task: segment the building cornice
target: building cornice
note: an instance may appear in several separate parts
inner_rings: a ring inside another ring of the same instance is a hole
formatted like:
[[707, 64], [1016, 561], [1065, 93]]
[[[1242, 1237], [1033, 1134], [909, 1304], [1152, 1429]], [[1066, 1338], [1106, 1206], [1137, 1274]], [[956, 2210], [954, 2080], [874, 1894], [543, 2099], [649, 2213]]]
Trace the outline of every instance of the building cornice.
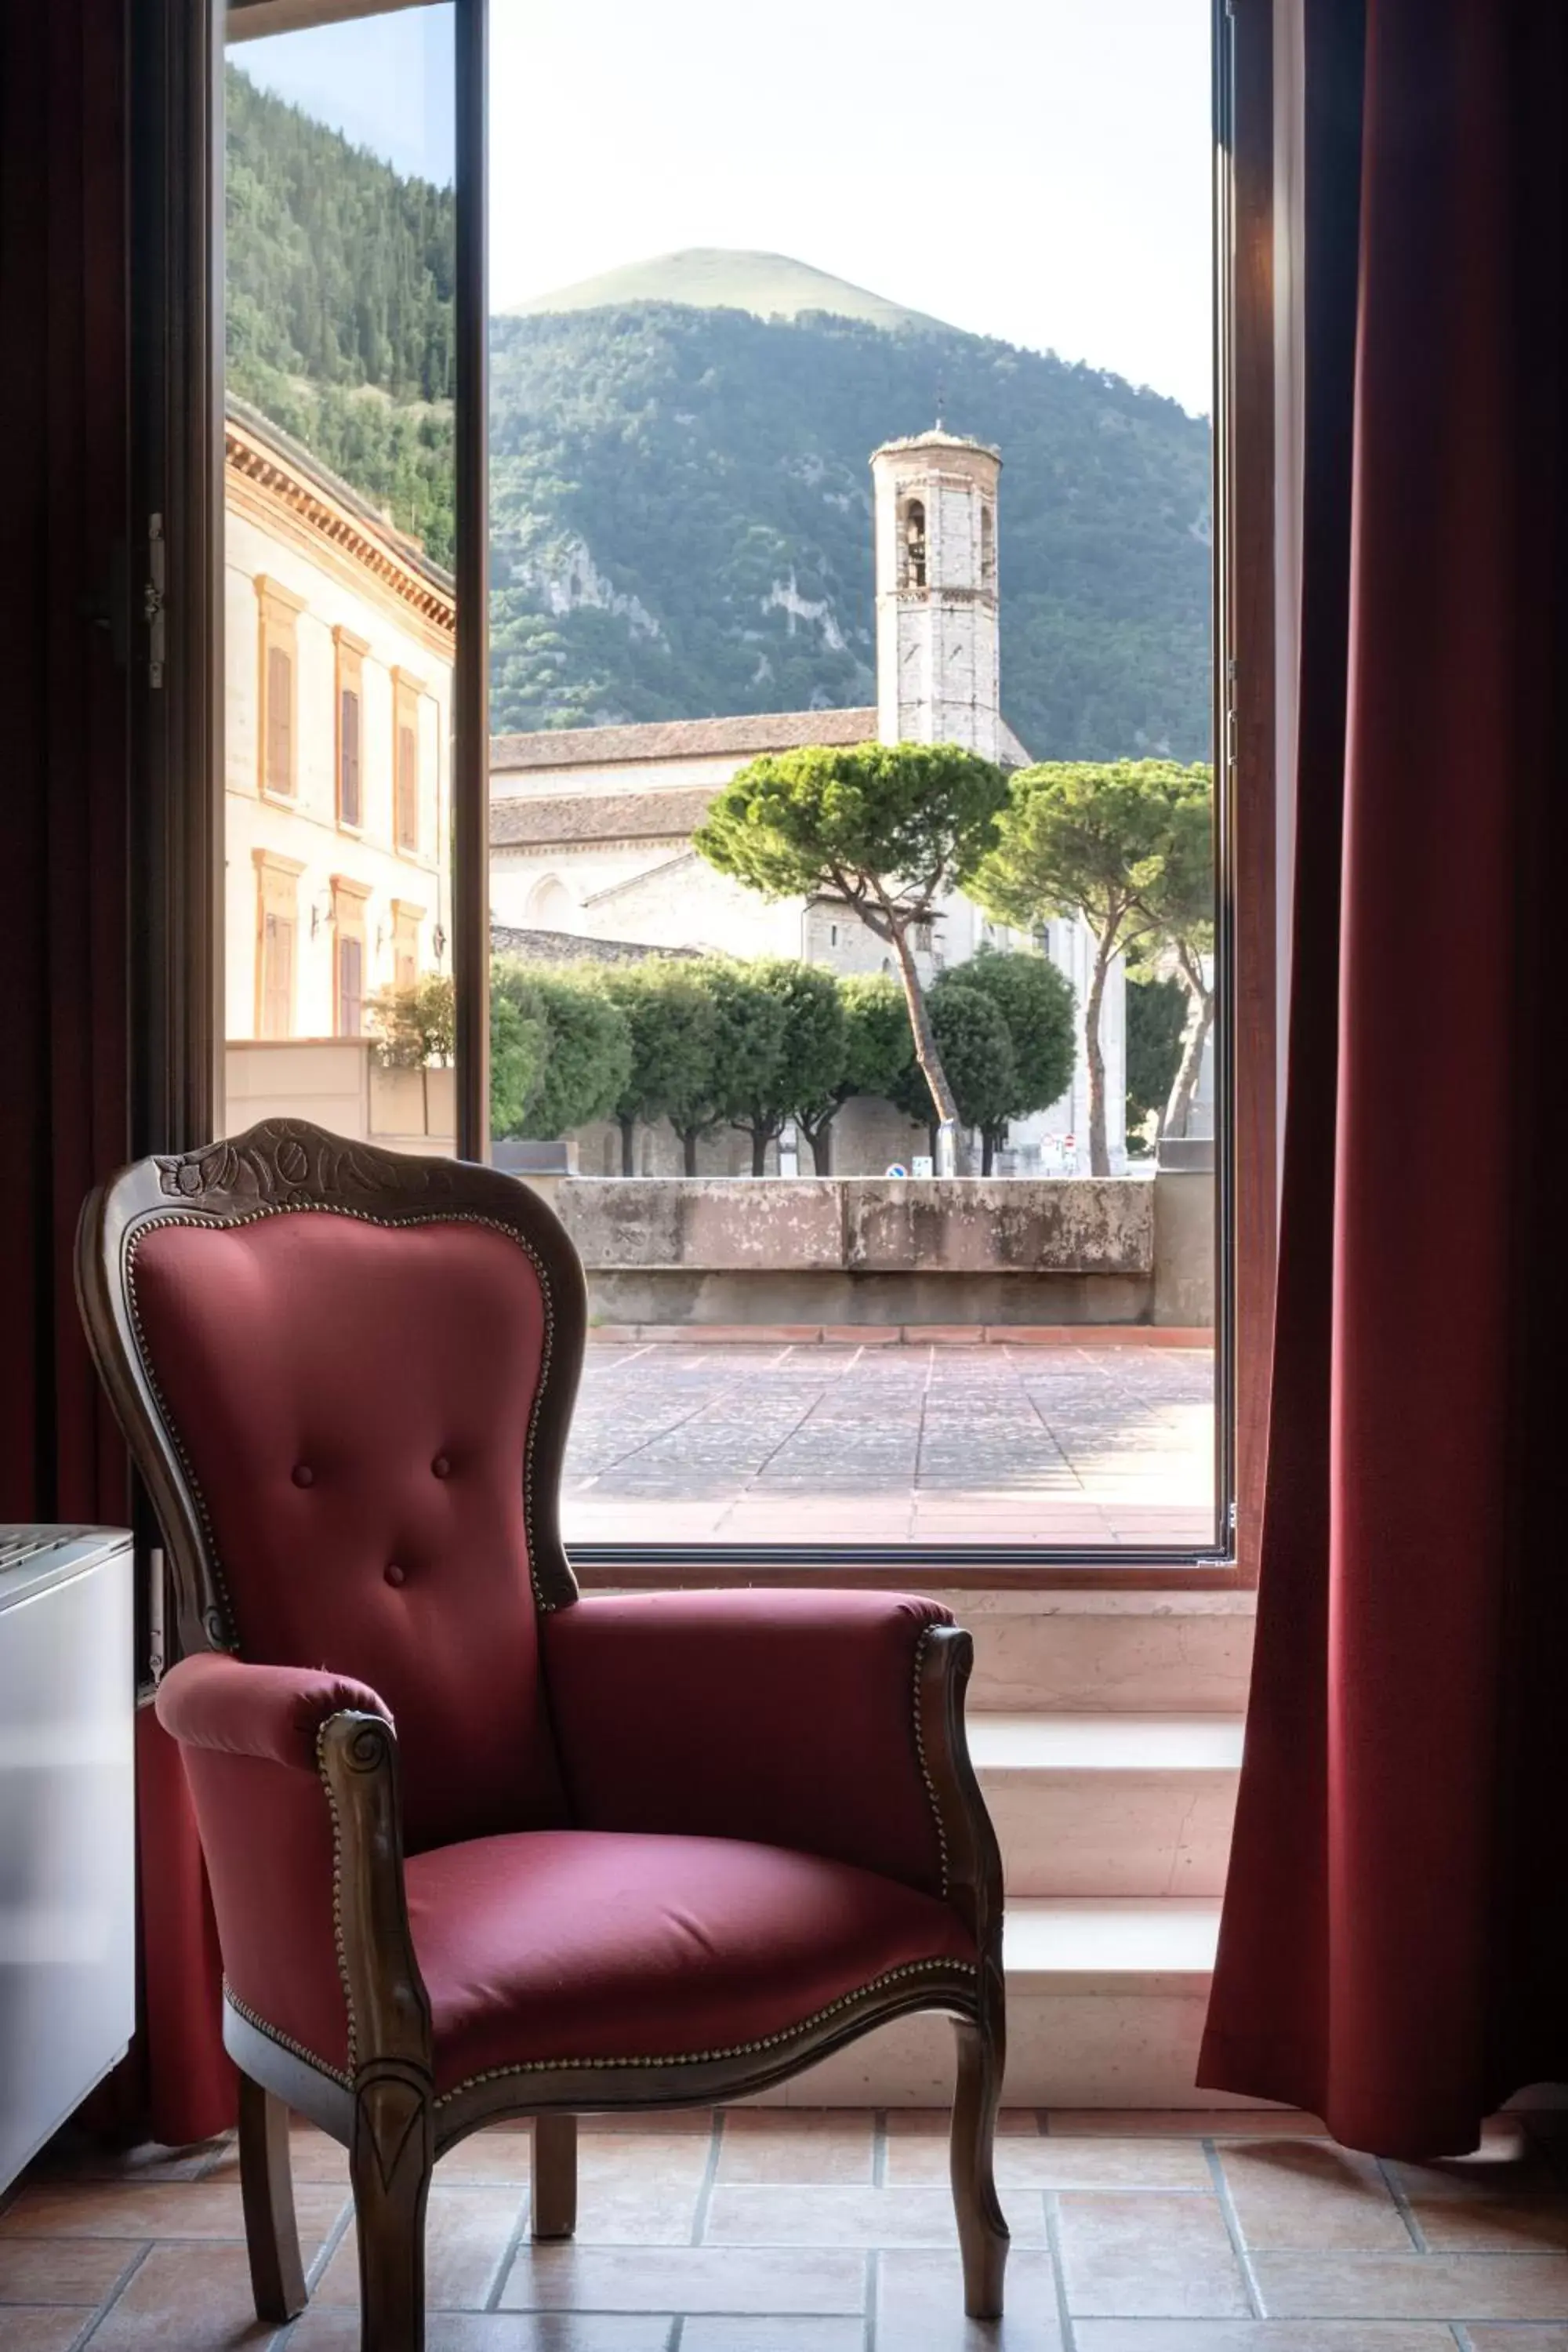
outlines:
[[419, 557], [411, 541], [389, 524], [378, 524], [249, 423], [231, 414], [226, 419], [226, 485], [234, 503], [267, 526], [286, 518], [303, 544], [314, 553], [331, 551], [352, 580], [363, 586], [374, 581], [386, 601], [422, 625], [421, 634], [450, 660], [456, 627], [455, 593]]

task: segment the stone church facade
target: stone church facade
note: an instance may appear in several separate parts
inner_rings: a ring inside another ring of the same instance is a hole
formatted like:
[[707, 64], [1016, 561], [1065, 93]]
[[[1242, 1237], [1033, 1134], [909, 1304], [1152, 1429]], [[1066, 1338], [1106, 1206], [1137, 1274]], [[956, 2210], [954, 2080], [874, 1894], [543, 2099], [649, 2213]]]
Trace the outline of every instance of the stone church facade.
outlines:
[[[878, 701], [872, 707], [503, 735], [491, 745], [490, 885], [492, 920], [518, 942], [533, 932], [622, 946], [803, 958], [841, 972], [891, 970], [889, 950], [847, 907], [828, 898], [768, 901], [708, 866], [691, 842], [717, 792], [752, 758], [802, 746], [880, 741], [955, 742], [1010, 767], [1033, 757], [1006, 723], [1000, 704], [997, 451], [938, 429], [879, 447], [872, 456]], [[1087, 1169], [1087, 1065], [1081, 1042], [1072, 1086], [1056, 1107], [1014, 1125], [1006, 1164], [1029, 1173]], [[966, 961], [984, 945], [1013, 950], [1031, 944], [956, 892], [942, 902], [915, 944], [923, 979]], [[840, 1117], [838, 1166], [868, 1171], [921, 1147], [916, 1132], [885, 1108], [852, 1103]], [[1120, 962], [1107, 990], [1103, 1031], [1112, 1166], [1124, 1165], [1124, 993]], [[1041, 944], [1073, 985], [1082, 1017], [1091, 947], [1085, 926], [1074, 919], [1048, 924]], [[598, 1138], [584, 1139], [584, 1169], [597, 1173]]]

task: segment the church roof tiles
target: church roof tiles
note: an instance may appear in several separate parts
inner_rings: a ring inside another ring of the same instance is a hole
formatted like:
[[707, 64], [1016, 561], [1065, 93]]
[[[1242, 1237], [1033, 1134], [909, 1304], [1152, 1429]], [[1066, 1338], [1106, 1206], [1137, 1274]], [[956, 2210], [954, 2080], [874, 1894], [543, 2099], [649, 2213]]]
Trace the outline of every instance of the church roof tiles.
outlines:
[[612, 840], [687, 840], [703, 821], [720, 787], [717, 783], [701, 787], [562, 796], [507, 798], [491, 802], [489, 839], [493, 847], [584, 844]]
[[731, 716], [708, 719], [501, 735], [491, 739], [491, 769], [497, 772], [563, 769], [714, 756], [746, 756], [818, 744], [839, 745], [872, 740], [877, 734], [877, 713], [874, 707]]

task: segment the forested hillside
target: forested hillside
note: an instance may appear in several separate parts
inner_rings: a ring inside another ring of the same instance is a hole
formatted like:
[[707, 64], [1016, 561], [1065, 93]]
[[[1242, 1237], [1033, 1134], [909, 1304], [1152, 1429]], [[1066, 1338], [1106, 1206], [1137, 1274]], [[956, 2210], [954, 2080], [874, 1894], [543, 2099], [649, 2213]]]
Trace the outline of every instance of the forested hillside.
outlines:
[[[864, 703], [874, 697], [868, 454], [879, 441], [931, 425], [940, 395], [949, 425], [1002, 446], [1000, 538], [1004, 709], [1036, 757], [1208, 753], [1209, 441], [1207, 423], [1114, 377], [904, 315], [854, 289], [773, 256], [675, 256], [559, 298], [571, 308], [497, 319], [492, 327], [493, 723], [498, 730]], [[451, 561], [452, 194], [395, 172], [229, 71], [228, 276], [230, 383], [423, 540], [437, 562]], [[860, 316], [802, 310], [788, 317], [644, 298], [672, 284], [746, 299], [749, 287], [815, 290]]]
[[1012, 724], [1036, 756], [1096, 757], [1157, 750], [1193, 759], [1208, 751], [1209, 439], [1207, 424], [1113, 377], [952, 330], [891, 331], [820, 313], [788, 321], [664, 303], [498, 320], [492, 330], [492, 506], [496, 588], [494, 724], [512, 729], [864, 702], [872, 698], [872, 577], [868, 457], [878, 442], [931, 425], [940, 388], [948, 424], [1003, 448], [1000, 528], [1003, 703]]
[[455, 235], [454, 193], [398, 173], [255, 85], [232, 65], [226, 73], [226, 285], [228, 383], [421, 539], [433, 561], [449, 565], [452, 556], [452, 425]]

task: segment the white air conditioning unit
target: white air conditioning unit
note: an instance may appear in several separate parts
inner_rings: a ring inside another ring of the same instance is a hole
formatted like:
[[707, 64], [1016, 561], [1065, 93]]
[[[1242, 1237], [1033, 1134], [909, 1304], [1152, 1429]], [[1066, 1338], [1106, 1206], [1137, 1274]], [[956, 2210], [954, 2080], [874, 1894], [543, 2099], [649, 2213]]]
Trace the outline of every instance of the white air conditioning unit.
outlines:
[[124, 2053], [133, 2030], [135, 2005], [134, 1669], [132, 1555], [129, 1535], [113, 1529], [0, 1526], [0, 2190], [16, 2176]]

